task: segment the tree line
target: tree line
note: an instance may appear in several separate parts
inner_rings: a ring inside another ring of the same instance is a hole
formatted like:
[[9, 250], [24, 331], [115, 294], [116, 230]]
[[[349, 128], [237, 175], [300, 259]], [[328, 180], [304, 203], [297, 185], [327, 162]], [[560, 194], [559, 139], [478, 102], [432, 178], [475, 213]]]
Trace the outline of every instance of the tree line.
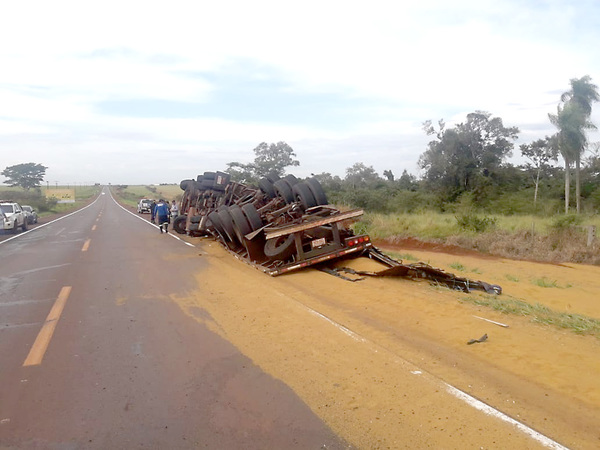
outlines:
[[[569, 80], [571, 88], [560, 96], [556, 114], [548, 114], [549, 121], [556, 127], [556, 133], [519, 146], [520, 153], [527, 162], [516, 166], [506, 160], [513, 155], [515, 142], [520, 132], [519, 128], [504, 126], [502, 119], [484, 111], [475, 111], [467, 115], [466, 120], [450, 128], [442, 119], [435, 124], [430, 120], [423, 123], [423, 131], [432, 138], [417, 162], [423, 174], [419, 179], [405, 170], [397, 179], [389, 168], [380, 176], [372, 167], [359, 162], [347, 168], [344, 178], [326, 172], [314, 175], [328, 191], [332, 199], [371, 210], [388, 211], [409, 211], [426, 208], [453, 210], [458, 204], [466, 203], [488, 211], [508, 214], [537, 212], [543, 214], [555, 213], [562, 209], [566, 213], [570, 212], [572, 191], [571, 180], [574, 170], [575, 184], [575, 211], [580, 213], [583, 201], [589, 210], [595, 211], [600, 208], [600, 144], [588, 142], [587, 132], [597, 128], [590, 120], [593, 103], [599, 101], [598, 88], [587, 75]], [[293, 150], [285, 141], [273, 144], [262, 143], [254, 149], [256, 157], [253, 163], [245, 164], [234, 162], [228, 164], [228, 169], [238, 181], [253, 182], [273, 171], [282, 176], [286, 167], [299, 165]], [[564, 169], [555, 166], [560, 157], [564, 162]]]

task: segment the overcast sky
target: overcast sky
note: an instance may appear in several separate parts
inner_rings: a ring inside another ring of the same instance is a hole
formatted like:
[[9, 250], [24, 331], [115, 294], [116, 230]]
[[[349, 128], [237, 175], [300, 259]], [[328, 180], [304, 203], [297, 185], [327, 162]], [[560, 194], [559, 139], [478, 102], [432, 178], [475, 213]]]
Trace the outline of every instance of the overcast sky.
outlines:
[[[600, 85], [600, 2], [596, 0], [422, 0], [411, 2], [398, 0], [208, 1], [4, 1], [0, 10], [0, 169], [29, 161], [47, 166], [46, 179], [51, 184], [89, 183], [142, 184], [179, 182], [207, 171], [224, 170], [228, 161], [252, 162], [257, 144], [284, 141], [294, 148], [301, 165], [289, 169], [298, 176], [327, 172], [344, 177], [346, 168], [359, 161], [381, 173], [388, 168], [398, 177], [404, 169], [419, 176], [417, 162], [429, 140], [422, 130], [423, 121], [445, 119], [449, 126], [465, 120], [468, 113], [481, 109], [503, 119], [505, 126], [518, 126], [521, 131], [514, 154], [519, 155], [518, 146], [555, 132], [546, 115], [555, 112], [561, 93], [569, 89], [569, 79], [590, 75], [593, 82]], [[600, 104], [596, 104], [592, 120], [600, 126]], [[600, 140], [597, 133], [590, 135], [592, 141]]]

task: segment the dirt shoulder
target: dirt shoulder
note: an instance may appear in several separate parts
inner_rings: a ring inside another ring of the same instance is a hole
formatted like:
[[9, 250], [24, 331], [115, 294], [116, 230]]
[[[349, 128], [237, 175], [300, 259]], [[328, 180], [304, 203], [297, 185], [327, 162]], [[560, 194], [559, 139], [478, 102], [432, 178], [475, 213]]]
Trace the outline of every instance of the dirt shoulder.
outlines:
[[[186, 312], [225, 337], [267, 372], [280, 379], [297, 392], [335, 431], [359, 448], [447, 448], [496, 447], [535, 448], [544, 446], [497, 417], [482, 412], [451, 395], [449, 384], [561, 444], [578, 448], [596, 448], [600, 438], [600, 389], [598, 384], [600, 340], [591, 336], [582, 336], [556, 327], [534, 323], [529, 317], [507, 315], [476, 304], [472, 298], [486, 298], [486, 294], [476, 293], [467, 294], [404, 279], [372, 279], [351, 283], [315, 270], [307, 270], [273, 279], [233, 257], [214, 241], [193, 239], [209, 267], [197, 273], [197, 289], [184, 298], [173, 299]], [[600, 317], [600, 268], [592, 266], [544, 264], [480, 256], [410, 249], [417, 259], [456, 273], [450, 266], [458, 262], [466, 269], [461, 275], [503, 286], [504, 296], [542, 304], [558, 310]], [[373, 261], [362, 258], [343, 264], [359, 269], [372, 268]], [[541, 287], [534, 281], [544, 277], [555, 281], [556, 288]], [[466, 343], [487, 333], [488, 341], [472, 345]], [[506, 329], [480, 318], [508, 324]]]

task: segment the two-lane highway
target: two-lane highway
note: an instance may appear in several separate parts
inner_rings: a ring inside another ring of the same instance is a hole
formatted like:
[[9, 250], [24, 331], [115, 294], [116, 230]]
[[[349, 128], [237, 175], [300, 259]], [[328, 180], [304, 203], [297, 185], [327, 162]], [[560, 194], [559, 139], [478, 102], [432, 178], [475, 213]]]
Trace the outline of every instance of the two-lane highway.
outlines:
[[348, 448], [285, 384], [264, 373], [232, 345], [189, 316], [172, 301], [196, 288], [193, 276], [203, 269], [197, 249], [169, 234], [160, 234], [158, 228], [115, 203], [107, 188], [91, 205], [70, 215], [0, 242], [0, 448], [232, 448]]

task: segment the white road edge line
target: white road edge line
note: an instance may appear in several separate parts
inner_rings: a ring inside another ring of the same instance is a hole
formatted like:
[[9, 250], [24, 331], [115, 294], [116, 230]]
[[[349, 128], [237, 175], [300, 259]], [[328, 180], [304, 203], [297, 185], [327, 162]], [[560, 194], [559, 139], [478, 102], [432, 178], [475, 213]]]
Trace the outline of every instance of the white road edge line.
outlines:
[[[450, 394], [474, 408], [488, 415], [510, 424], [526, 435], [548, 448], [559, 450], [568, 450], [568, 448], [522, 423], [512, 418], [504, 413], [447, 383], [435, 376], [419, 368], [410, 362], [382, 347], [383, 349], [399, 358], [406, 363], [416, 368], [410, 372], [417, 375], [427, 374], [431, 379], [442, 383]], [[305, 308], [311, 313], [325, 320], [356, 341], [370, 344], [379, 348], [379, 345], [363, 337], [319, 312], [294, 299], [291, 299]], [[377, 348], [373, 352], [378, 353]]]
[[448, 392], [457, 398], [465, 402], [474, 408], [481, 411], [486, 414], [494, 417], [515, 426], [518, 430], [529, 436], [543, 445], [548, 448], [555, 449], [568, 450], [568, 448], [562, 445], [522, 423], [499, 411], [489, 405], [456, 388], [455, 387], [444, 382], [445, 385]]
[[[109, 187], [108, 192], [109, 190], [109, 195], [111, 199], [115, 204], [128, 213], [147, 224], [148, 224], [158, 229], [159, 227], [156, 225], [137, 215], [125, 208], [116, 201], [112, 195], [112, 194]], [[183, 240], [177, 236], [173, 233], [167, 233], [168, 235], [177, 240], [183, 243], [188, 246], [195, 248], [196, 247], [195, 245]]]

